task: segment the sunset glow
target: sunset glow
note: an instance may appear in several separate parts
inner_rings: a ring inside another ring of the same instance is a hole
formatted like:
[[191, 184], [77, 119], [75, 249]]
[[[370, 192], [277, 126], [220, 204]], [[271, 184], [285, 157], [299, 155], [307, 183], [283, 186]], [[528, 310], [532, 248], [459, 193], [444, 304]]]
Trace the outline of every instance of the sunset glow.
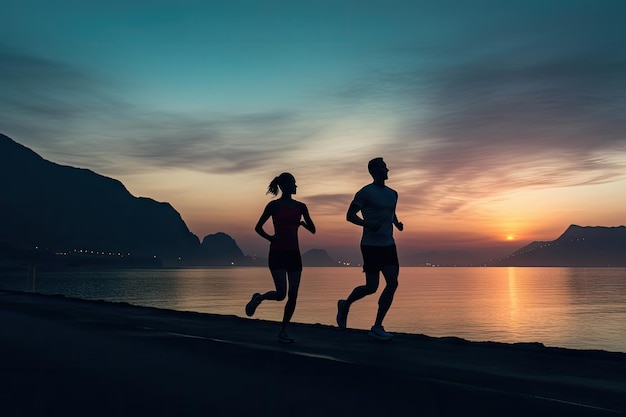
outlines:
[[294, 173], [298, 184], [297, 198], [306, 203], [319, 230], [316, 235], [301, 234], [301, 249], [325, 248], [336, 257], [357, 259], [360, 229], [345, 221], [345, 213], [355, 192], [370, 181], [366, 161], [382, 155], [390, 168], [388, 185], [399, 192], [397, 215], [406, 228], [395, 235], [401, 255], [439, 250], [496, 250], [506, 254], [533, 241], [556, 239], [570, 224], [615, 226], [624, 224], [623, 208], [626, 204], [626, 120], [622, 115], [625, 104], [626, 76], [623, 21], [626, 3], [616, 2], [601, 8], [588, 1], [569, 8], [556, 1], [514, 2], [481, 6], [460, 0], [453, 6], [436, 2], [314, 2], [302, 7], [281, 0], [271, 7], [262, 2], [196, 2], [128, 0], [123, 8], [115, 3], [58, 1], [31, 6], [27, 0], [3, 9], [0, 50], [0, 131], [53, 162], [85, 168], [121, 181], [132, 194], [170, 203], [199, 238], [220, 231], [233, 236], [245, 254], [266, 253], [267, 245], [252, 229], [269, 198], [264, 192], [273, 177], [285, 171]]

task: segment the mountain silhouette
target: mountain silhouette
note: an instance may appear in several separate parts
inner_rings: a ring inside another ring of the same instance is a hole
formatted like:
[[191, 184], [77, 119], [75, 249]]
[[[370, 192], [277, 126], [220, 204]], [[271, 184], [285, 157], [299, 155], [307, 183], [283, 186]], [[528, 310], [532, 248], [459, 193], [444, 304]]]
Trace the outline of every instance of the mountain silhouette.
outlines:
[[[170, 204], [132, 195], [120, 181], [100, 175], [89, 170], [60, 165], [46, 160], [31, 150], [0, 133], [0, 242], [18, 250], [36, 250], [70, 253], [82, 251], [159, 259], [165, 265], [203, 264], [219, 260], [219, 256], [210, 255], [208, 251], [217, 250], [217, 246], [210, 243], [212, 239], [207, 236], [204, 248], [200, 243], [198, 237], [190, 232], [180, 215]], [[237, 256], [242, 256], [241, 251], [233, 241], [229, 246]]]
[[543, 242], [534, 242], [501, 259], [494, 262], [486, 263], [490, 266], [552, 266], [575, 267], [604, 267], [608, 266], [619, 267], [626, 267], [626, 227], [622, 226], [614, 227], [570, 225], [564, 233], [555, 240]]
[[241, 250], [234, 239], [225, 233], [219, 231], [218, 233], [205, 236], [201, 245], [203, 257], [202, 258], [207, 260], [214, 265], [234, 265], [240, 265], [245, 257]]
[[303, 266], [312, 267], [325, 267], [338, 266], [338, 263], [332, 259], [329, 255], [326, 250], [322, 249], [312, 249], [302, 254], [302, 260]]

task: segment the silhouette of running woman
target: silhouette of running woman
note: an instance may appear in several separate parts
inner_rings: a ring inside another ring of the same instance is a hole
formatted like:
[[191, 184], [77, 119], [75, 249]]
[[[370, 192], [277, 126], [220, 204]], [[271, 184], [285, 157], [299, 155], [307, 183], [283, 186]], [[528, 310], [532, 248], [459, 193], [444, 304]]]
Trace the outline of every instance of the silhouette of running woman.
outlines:
[[[278, 336], [280, 341], [290, 343], [295, 340], [287, 333], [287, 327], [295, 310], [302, 269], [302, 264], [298, 238], [298, 229], [301, 225], [310, 232], [315, 235], [316, 229], [305, 204], [293, 199], [291, 195], [296, 194], [297, 185], [294, 176], [289, 173], [282, 173], [269, 184], [267, 193], [277, 196], [280, 188], [281, 196], [267, 204], [255, 227], [255, 231], [270, 242], [268, 262], [276, 290], [267, 292], [263, 294], [255, 293], [247, 304], [245, 309], [247, 316], [253, 316], [258, 306], [265, 300], [283, 301], [287, 295], [281, 329]], [[262, 227], [271, 216], [274, 227], [274, 234], [270, 235]]]
[[[378, 288], [381, 271], [385, 279], [386, 285], [378, 301], [378, 310], [374, 324], [368, 334], [371, 337], [382, 340], [390, 340], [394, 335], [386, 332], [382, 324], [383, 320], [391, 305], [398, 283], [399, 265], [395, 243], [393, 236], [393, 225], [401, 232], [404, 226], [397, 218], [395, 211], [398, 198], [397, 192], [385, 185], [389, 170], [382, 158], [375, 158], [368, 162], [368, 170], [373, 179], [372, 183], [365, 186], [358, 191], [349, 207], [346, 217], [347, 221], [362, 227], [363, 231], [361, 242], [361, 250], [363, 258], [363, 271], [365, 272], [366, 284], [355, 288], [346, 300], [338, 300], [337, 324], [341, 328], [346, 328], [348, 312], [352, 303], [376, 292]], [[357, 215], [360, 210], [362, 218]]]

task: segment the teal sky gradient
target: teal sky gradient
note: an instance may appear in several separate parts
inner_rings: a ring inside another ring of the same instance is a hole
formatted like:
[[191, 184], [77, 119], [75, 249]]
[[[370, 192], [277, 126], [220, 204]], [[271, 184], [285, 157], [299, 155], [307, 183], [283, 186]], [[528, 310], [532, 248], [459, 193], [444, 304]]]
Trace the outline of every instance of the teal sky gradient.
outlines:
[[265, 243], [252, 230], [268, 198], [264, 193], [267, 183], [278, 173], [291, 170], [299, 182], [299, 198], [307, 203], [321, 233], [303, 237], [303, 248], [324, 247], [341, 256], [355, 252], [360, 231], [345, 221], [345, 211], [355, 191], [369, 181], [365, 165], [370, 158], [383, 155], [391, 169], [389, 184], [401, 193], [398, 214], [408, 228], [397, 236], [401, 250], [408, 253], [443, 248], [518, 247], [533, 240], [552, 240], [570, 224], [615, 226], [624, 224], [626, 147], [626, 33], [623, 22], [626, 4], [621, 0], [473, 1], [452, 0], [434, 1], [69, 1], [0, 0], [0, 131], [54, 162], [87, 168], [122, 181], [133, 194], [170, 202], [199, 237], [222, 230], [234, 236], [246, 253], [265, 252]]

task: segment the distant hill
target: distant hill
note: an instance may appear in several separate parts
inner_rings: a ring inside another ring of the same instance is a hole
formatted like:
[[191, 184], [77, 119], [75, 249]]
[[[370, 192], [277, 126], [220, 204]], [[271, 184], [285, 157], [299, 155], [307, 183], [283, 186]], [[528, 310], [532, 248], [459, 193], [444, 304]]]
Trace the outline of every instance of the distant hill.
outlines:
[[[38, 251], [42, 253], [70, 253], [83, 259], [90, 257], [98, 258], [98, 262], [104, 261], [104, 256], [120, 256], [151, 259], [157, 259], [165, 265], [184, 265], [224, 263], [217, 254], [224, 254], [225, 258], [244, 257], [240, 250], [224, 233], [216, 237], [207, 236], [202, 246], [197, 236], [191, 233], [178, 212], [168, 203], [131, 195], [120, 181], [100, 175], [89, 170], [60, 165], [46, 160], [31, 150], [0, 133], [0, 241], [6, 246], [19, 251]], [[222, 247], [216, 240], [227, 243]]]
[[205, 236], [201, 244], [202, 254], [202, 258], [207, 260], [214, 265], [233, 265], [235, 264], [240, 265], [245, 257], [243, 253], [233, 238], [222, 232], [218, 232], [218, 233]]
[[303, 266], [314, 267], [325, 267], [338, 266], [337, 261], [333, 260], [324, 249], [312, 249], [302, 254], [302, 260]]
[[554, 266], [577, 267], [605, 267], [609, 266], [620, 267], [626, 267], [626, 226], [613, 227], [591, 226], [584, 227], [572, 224], [565, 232], [554, 241], [540, 242], [534, 242], [497, 261], [487, 263], [488, 266]]

